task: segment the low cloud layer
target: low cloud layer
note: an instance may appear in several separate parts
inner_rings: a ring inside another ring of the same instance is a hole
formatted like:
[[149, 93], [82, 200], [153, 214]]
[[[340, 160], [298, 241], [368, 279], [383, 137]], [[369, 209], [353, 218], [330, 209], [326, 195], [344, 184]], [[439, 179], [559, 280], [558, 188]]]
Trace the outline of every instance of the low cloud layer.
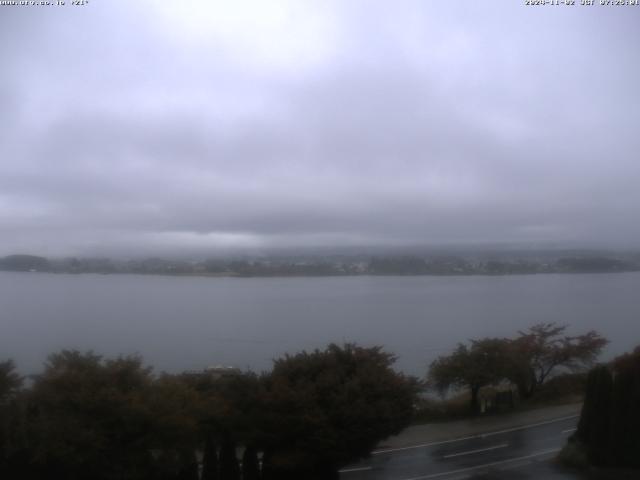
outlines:
[[0, 254], [27, 252], [55, 255], [119, 252], [161, 252], [297, 246], [474, 244], [491, 242], [634, 246], [640, 241], [640, 148], [639, 31], [640, 7], [526, 7], [515, 1], [482, 3], [334, 1], [302, 2], [133, 2], [97, 0], [85, 7], [0, 7], [0, 250]]

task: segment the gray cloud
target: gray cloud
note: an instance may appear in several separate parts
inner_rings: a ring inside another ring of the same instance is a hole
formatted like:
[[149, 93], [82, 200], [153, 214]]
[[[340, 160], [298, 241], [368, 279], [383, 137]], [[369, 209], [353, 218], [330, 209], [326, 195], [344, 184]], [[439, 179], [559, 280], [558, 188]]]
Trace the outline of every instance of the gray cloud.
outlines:
[[510, 2], [454, 5], [422, 2], [290, 2], [203, 2], [159, 6], [154, 2], [97, 2], [85, 8], [4, 7], [0, 19], [0, 58], [3, 68], [0, 93], [0, 254], [26, 250], [50, 254], [135, 250], [273, 246], [525, 242], [634, 244], [640, 240], [639, 214], [638, 59], [636, 52], [638, 9], [601, 7], [529, 8]]

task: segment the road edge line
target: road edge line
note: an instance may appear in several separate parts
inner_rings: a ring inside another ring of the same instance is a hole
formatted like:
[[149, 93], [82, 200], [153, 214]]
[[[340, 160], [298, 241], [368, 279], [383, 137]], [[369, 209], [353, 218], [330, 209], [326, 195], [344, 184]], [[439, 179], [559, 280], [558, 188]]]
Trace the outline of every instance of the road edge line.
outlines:
[[372, 455], [378, 455], [400, 451], [415, 449], [447, 444], [462, 441], [480, 438], [502, 434], [555, 423], [579, 417], [581, 414], [575, 414], [573, 415], [567, 416], [545, 421], [496, 431], [492, 431], [485, 433], [481, 433], [463, 437], [447, 440], [439, 441], [416, 445], [394, 448], [377, 450], [370, 453]]

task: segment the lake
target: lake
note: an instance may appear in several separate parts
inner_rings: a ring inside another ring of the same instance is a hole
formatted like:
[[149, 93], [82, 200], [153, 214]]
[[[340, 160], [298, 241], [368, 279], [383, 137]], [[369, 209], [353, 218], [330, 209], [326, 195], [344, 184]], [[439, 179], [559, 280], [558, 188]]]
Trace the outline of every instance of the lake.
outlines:
[[22, 373], [37, 373], [48, 354], [63, 348], [90, 349], [105, 355], [140, 353], [156, 370], [175, 372], [220, 364], [260, 370], [269, 369], [273, 358], [304, 349], [320, 348], [331, 342], [353, 341], [365, 346], [381, 345], [398, 356], [396, 367], [410, 374], [424, 375], [430, 360], [451, 350], [459, 341], [485, 336], [511, 336], [535, 322], [554, 321], [569, 324], [571, 334], [596, 329], [611, 341], [603, 358], [609, 358], [640, 344], [640, 273], [575, 275], [472, 276], [265, 278], [225, 278], [118, 275], [76, 275], [0, 272], [0, 359], [13, 357]]

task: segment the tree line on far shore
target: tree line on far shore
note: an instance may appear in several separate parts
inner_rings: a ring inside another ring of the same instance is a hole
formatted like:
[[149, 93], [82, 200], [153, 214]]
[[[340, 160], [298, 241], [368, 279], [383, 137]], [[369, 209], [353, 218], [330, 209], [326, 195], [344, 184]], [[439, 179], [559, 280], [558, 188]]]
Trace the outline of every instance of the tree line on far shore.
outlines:
[[608, 273], [640, 271], [640, 261], [637, 256], [625, 256], [601, 257], [594, 254], [564, 257], [546, 253], [546, 260], [512, 257], [499, 254], [494, 257], [478, 259], [473, 256], [430, 255], [424, 256], [399, 255], [366, 257], [362, 255], [348, 256], [272, 257], [248, 259], [226, 259], [182, 260], [162, 258], [149, 258], [122, 260], [103, 258], [68, 258], [50, 259], [39, 256], [19, 254], [0, 257], [0, 271], [29, 272], [43, 272], [77, 274], [86, 273], [114, 274], [118, 273], [152, 275], [179, 275], [258, 277], [375, 275], [409, 276], [420, 275], [502, 275], [556, 273]]

